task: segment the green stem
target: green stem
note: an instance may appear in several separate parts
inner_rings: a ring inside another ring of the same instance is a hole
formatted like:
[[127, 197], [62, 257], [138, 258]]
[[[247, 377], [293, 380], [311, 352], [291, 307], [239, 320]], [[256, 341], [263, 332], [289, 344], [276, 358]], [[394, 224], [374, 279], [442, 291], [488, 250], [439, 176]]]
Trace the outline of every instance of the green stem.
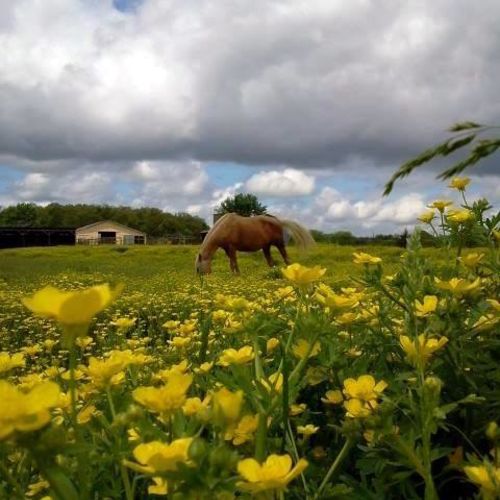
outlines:
[[255, 457], [258, 462], [263, 463], [266, 453], [267, 441], [267, 419], [268, 417], [266, 413], [258, 413], [258, 423], [256, 435], [255, 448]]
[[76, 369], [76, 352], [75, 345], [73, 342], [69, 348], [69, 366], [70, 374], [69, 387], [70, 391], [71, 413], [71, 417], [74, 428], [76, 429], [77, 424], [76, 392], [75, 367]]
[[[124, 465], [120, 463], [119, 468], [121, 477], [125, 491], [125, 496], [127, 500], [133, 500], [133, 495], [128, 473]], [[108, 402], [113, 420], [114, 421], [116, 417], [116, 412], [109, 384], [106, 388], [106, 393]]]
[[348, 438], [345, 443], [343, 447], [330, 467], [328, 471], [318, 489], [313, 499], [316, 500], [320, 498], [323, 491], [326, 486], [335, 472], [346, 457], [350, 449], [354, 445], [354, 441], [352, 438]]
[[113, 420], [115, 420], [116, 416], [116, 412], [115, 409], [114, 404], [111, 393], [110, 386], [106, 386], [106, 393], [108, 402]]

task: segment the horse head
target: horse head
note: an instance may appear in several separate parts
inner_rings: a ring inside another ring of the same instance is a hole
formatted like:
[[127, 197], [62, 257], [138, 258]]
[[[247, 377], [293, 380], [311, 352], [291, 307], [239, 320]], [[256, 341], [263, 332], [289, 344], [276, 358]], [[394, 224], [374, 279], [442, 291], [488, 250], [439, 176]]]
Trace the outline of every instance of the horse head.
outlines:
[[195, 268], [197, 273], [202, 275], [211, 273], [211, 259], [207, 259], [207, 258], [204, 259], [201, 253], [199, 253], [196, 258], [195, 263]]

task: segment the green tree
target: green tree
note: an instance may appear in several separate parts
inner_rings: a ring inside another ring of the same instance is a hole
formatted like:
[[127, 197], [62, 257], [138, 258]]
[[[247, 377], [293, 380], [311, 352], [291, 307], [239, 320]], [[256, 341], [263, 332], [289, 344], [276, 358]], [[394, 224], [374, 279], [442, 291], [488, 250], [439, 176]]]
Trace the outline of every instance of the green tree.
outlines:
[[246, 194], [240, 193], [232, 197], [226, 198], [216, 210], [217, 214], [236, 213], [243, 216], [261, 215], [267, 213], [267, 207], [261, 204], [255, 195], [248, 193]]

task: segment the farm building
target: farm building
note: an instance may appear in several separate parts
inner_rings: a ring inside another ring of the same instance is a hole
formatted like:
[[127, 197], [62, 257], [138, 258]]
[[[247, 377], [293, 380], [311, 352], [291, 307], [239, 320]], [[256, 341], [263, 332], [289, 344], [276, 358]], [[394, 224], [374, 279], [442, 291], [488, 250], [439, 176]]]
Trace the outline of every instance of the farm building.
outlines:
[[76, 229], [76, 244], [83, 244], [92, 245], [107, 244], [128, 245], [139, 244], [145, 244], [147, 238], [146, 233], [140, 231], [115, 222], [107, 220], [94, 223]]

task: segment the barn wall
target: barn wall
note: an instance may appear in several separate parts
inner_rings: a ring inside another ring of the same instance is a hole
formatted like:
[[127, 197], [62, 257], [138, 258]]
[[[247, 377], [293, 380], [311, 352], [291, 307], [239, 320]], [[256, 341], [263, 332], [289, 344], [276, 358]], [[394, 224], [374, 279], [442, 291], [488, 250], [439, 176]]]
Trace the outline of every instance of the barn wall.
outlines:
[[[114, 244], [112, 243], [121, 244], [134, 244], [134, 240], [135, 236], [142, 237], [144, 238], [144, 242], [146, 242], [146, 237], [144, 233], [131, 228], [127, 229], [109, 222], [103, 222], [90, 228], [76, 231], [76, 240], [78, 243], [97, 244], [105, 243]], [[116, 241], [110, 240], [102, 240], [99, 235], [100, 232], [116, 232]]]

